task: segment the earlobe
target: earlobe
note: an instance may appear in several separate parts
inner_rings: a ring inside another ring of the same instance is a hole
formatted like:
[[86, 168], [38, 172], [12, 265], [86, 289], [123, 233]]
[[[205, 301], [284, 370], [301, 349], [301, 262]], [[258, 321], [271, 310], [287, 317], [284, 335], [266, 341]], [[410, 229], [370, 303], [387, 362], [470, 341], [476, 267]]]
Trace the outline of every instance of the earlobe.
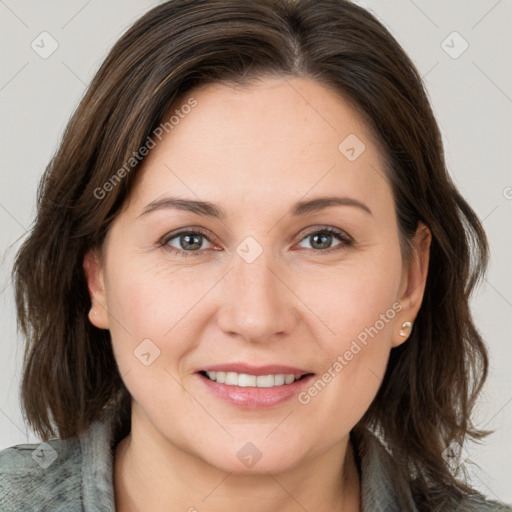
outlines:
[[411, 329], [412, 331], [413, 323], [414, 322], [407, 321], [402, 324], [402, 328], [399, 331], [400, 336], [404, 337], [408, 336], [406, 329]]
[[402, 306], [401, 314], [397, 318], [398, 329], [393, 338], [393, 346], [398, 346], [409, 338], [412, 331], [414, 321], [421, 306], [425, 290], [428, 273], [428, 269], [430, 253], [430, 248], [432, 236], [429, 228], [420, 221], [412, 245], [412, 252], [411, 259], [408, 266], [404, 271], [398, 299]]
[[109, 329], [109, 319], [104, 282], [103, 270], [100, 255], [97, 249], [91, 249], [84, 255], [83, 265], [84, 271], [92, 306], [88, 314], [89, 319], [92, 324], [98, 328]]

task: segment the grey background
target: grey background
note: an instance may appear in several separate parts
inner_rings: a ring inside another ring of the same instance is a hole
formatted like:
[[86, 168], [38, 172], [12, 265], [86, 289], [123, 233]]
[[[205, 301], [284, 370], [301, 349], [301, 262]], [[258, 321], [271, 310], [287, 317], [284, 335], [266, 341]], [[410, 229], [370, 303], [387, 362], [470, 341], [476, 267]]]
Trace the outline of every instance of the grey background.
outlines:
[[[512, 78], [511, 64], [512, 36], [512, 0], [433, 1], [423, 0], [368, 0], [359, 4], [374, 11], [407, 51], [422, 74], [443, 134], [448, 165], [456, 183], [482, 220], [490, 240], [492, 257], [487, 277], [474, 295], [472, 307], [477, 324], [489, 344], [491, 360], [490, 378], [479, 402], [476, 418], [477, 426], [496, 430], [482, 445], [467, 446], [469, 477], [472, 485], [490, 497], [512, 503], [512, 376], [510, 370], [512, 359], [512, 278], [511, 260], [512, 180], [510, 146], [512, 142]], [[56, 148], [68, 120], [97, 68], [111, 46], [132, 22], [158, 2], [146, 0], [48, 0], [44, 1], [0, 0], [0, 110], [1, 114], [0, 239], [0, 449], [13, 444], [38, 441], [23, 424], [18, 393], [23, 345], [16, 329], [12, 287], [8, 279], [13, 257], [33, 218], [38, 179]], [[57, 50], [45, 60], [30, 47], [33, 41], [47, 51], [52, 40], [39, 37], [44, 30], [59, 44]], [[465, 46], [464, 40], [469, 46], [465, 52], [453, 59]]]

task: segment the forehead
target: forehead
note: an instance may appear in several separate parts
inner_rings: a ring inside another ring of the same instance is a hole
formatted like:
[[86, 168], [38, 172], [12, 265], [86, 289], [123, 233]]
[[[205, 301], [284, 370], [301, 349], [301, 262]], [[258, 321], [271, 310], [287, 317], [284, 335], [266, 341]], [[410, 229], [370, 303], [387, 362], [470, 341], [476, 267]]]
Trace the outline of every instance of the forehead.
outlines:
[[[265, 204], [278, 198], [284, 202], [307, 194], [316, 195], [328, 192], [353, 193], [361, 200], [385, 198], [391, 194], [383, 169], [381, 156], [372, 139], [372, 134], [360, 116], [342, 97], [323, 85], [308, 79], [287, 77], [263, 79], [250, 85], [236, 86], [218, 83], [203, 86], [180, 98], [164, 118], [163, 122], [173, 118], [172, 127], [149, 153], [139, 169], [135, 187], [142, 201], [149, 201], [167, 193], [191, 195], [221, 203], [227, 194], [233, 199], [242, 197], [260, 204]], [[192, 101], [195, 107], [184, 108]]]

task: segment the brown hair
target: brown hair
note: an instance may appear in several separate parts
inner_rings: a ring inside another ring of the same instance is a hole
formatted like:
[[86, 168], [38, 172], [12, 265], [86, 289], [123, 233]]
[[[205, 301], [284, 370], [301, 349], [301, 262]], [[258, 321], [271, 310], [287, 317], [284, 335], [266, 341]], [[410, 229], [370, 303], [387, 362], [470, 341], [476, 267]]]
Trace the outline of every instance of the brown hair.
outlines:
[[330, 87], [348, 100], [369, 125], [381, 149], [394, 196], [404, 260], [409, 258], [408, 244], [421, 220], [432, 232], [429, 272], [423, 301], [409, 341], [392, 350], [386, 375], [376, 398], [356, 428], [370, 427], [382, 433], [409, 482], [414, 475], [429, 511], [441, 506], [434, 488], [458, 490], [459, 495], [469, 490], [455, 480], [441, 453], [452, 442], [485, 435], [471, 424], [470, 413], [487, 374], [488, 360], [485, 346], [473, 323], [469, 307], [470, 294], [487, 266], [488, 248], [484, 231], [473, 211], [457, 190], [446, 169], [440, 133], [418, 72], [395, 39], [369, 12], [345, 0], [261, 0], [253, 3], [236, 0], [173, 0], [155, 7], [134, 24], [115, 45], [94, 78], [67, 127], [60, 146], [42, 178], [38, 194], [38, 213], [32, 230], [16, 257], [14, 273], [19, 325], [27, 341], [22, 388], [23, 404], [28, 422], [44, 440], [57, 433], [64, 438], [81, 433], [111, 404], [126, 412], [130, 399], [118, 372], [108, 331], [97, 329], [88, 320], [90, 301], [82, 265], [86, 250], [101, 245], [110, 224], [130, 192], [136, 172], [136, 165], [98, 198], [98, 191], [135, 155], [162, 120], [175, 100], [198, 86], [218, 81], [240, 83], [266, 75], [309, 77]]

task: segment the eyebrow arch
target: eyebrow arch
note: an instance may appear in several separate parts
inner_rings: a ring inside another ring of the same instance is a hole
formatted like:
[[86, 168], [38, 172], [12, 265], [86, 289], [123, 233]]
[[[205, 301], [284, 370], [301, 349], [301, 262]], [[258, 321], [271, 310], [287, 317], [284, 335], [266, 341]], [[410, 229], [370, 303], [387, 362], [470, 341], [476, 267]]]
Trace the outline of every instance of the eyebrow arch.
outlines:
[[[221, 208], [211, 202], [181, 198], [172, 196], [155, 200], [145, 206], [139, 217], [143, 216], [155, 211], [166, 209], [176, 209], [191, 212], [201, 216], [223, 219], [227, 217], [226, 212]], [[295, 204], [290, 211], [291, 215], [295, 217], [302, 216], [319, 211], [332, 206], [349, 206], [358, 208], [371, 215], [373, 214], [369, 207], [365, 204], [357, 200], [347, 197], [329, 196], [327, 197], [321, 197], [306, 201], [300, 201]]]

